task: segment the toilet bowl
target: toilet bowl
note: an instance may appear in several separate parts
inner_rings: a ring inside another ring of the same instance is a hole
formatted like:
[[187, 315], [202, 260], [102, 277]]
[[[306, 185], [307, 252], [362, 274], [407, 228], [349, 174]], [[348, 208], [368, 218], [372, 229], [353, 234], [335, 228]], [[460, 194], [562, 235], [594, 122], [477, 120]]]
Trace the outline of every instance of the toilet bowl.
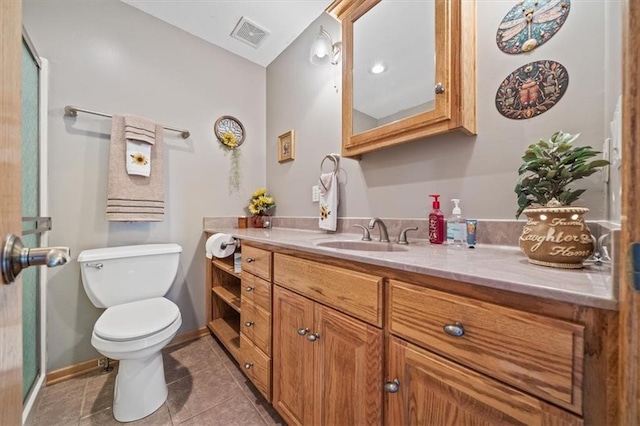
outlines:
[[93, 347], [104, 356], [120, 362], [114, 391], [113, 414], [117, 421], [126, 422], [137, 420], [152, 414], [165, 402], [168, 395], [161, 350], [173, 339], [182, 323], [181, 314], [177, 305], [164, 297], [176, 275], [181, 247], [175, 244], [146, 245], [118, 247], [83, 251], [77, 259], [80, 264], [84, 288], [94, 306], [107, 308], [95, 323], [91, 340]]

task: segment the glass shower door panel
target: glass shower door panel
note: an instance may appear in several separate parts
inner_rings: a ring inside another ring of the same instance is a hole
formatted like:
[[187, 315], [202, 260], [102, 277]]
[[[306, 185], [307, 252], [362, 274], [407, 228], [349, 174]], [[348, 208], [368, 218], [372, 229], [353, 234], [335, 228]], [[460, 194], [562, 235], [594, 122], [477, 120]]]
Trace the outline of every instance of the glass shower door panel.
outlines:
[[[22, 218], [39, 217], [39, 70], [38, 66], [29, 49], [23, 40], [22, 89]], [[40, 296], [39, 268], [28, 268], [22, 272], [23, 343], [23, 401], [27, 396], [39, 374], [40, 358], [40, 320], [39, 316]], [[27, 235], [23, 235], [22, 239], [25, 247], [40, 247], [40, 233]], [[23, 224], [23, 232], [35, 228], [35, 222], [26, 220]]]

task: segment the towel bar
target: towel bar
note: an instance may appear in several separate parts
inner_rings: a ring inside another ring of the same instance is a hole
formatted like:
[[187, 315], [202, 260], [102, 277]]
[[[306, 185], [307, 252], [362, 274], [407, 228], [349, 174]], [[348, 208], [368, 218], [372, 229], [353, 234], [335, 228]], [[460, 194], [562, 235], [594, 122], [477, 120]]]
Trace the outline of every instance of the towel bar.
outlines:
[[[64, 108], [65, 112], [65, 116], [76, 117], [78, 112], [82, 112], [90, 114], [104, 117], [108, 118], [112, 118], [112, 115], [96, 111], [81, 108], [69, 105]], [[163, 126], [163, 128], [170, 131], [179, 132], [184, 140], [190, 137], [190, 131], [167, 126]]]

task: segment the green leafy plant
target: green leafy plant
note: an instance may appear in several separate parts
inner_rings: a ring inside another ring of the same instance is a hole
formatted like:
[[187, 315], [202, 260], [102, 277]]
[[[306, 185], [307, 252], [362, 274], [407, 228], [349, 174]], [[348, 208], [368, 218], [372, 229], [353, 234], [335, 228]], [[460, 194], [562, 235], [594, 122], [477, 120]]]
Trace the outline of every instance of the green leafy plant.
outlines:
[[591, 175], [600, 168], [610, 164], [605, 160], [588, 160], [601, 153], [588, 146], [575, 147], [571, 145], [579, 136], [560, 131], [553, 134], [549, 140], [540, 140], [536, 143], [529, 145], [522, 157], [523, 162], [518, 171], [520, 177], [514, 190], [518, 197], [518, 207], [516, 218], [520, 216], [525, 208], [535, 203], [545, 207], [554, 198], [562, 205], [570, 205], [574, 202], [584, 193], [586, 189], [568, 189], [569, 185], [578, 180]]

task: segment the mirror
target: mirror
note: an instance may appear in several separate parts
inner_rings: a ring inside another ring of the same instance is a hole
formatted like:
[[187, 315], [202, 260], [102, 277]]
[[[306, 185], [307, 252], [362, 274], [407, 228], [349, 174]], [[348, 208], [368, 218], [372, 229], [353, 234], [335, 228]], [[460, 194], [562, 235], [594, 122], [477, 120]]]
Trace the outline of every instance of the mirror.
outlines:
[[342, 155], [350, 157], [457, 129], [472, 135], [476, 133], [476, 38], [476, 0], [342, 0], [352, 7], [342, 16], [343, 44]]
[[352, 133], [357, 134], [435, 108], [435, 9], [433, 1], [383, 0], [378, 3], [353, 23], [353, 84]]

